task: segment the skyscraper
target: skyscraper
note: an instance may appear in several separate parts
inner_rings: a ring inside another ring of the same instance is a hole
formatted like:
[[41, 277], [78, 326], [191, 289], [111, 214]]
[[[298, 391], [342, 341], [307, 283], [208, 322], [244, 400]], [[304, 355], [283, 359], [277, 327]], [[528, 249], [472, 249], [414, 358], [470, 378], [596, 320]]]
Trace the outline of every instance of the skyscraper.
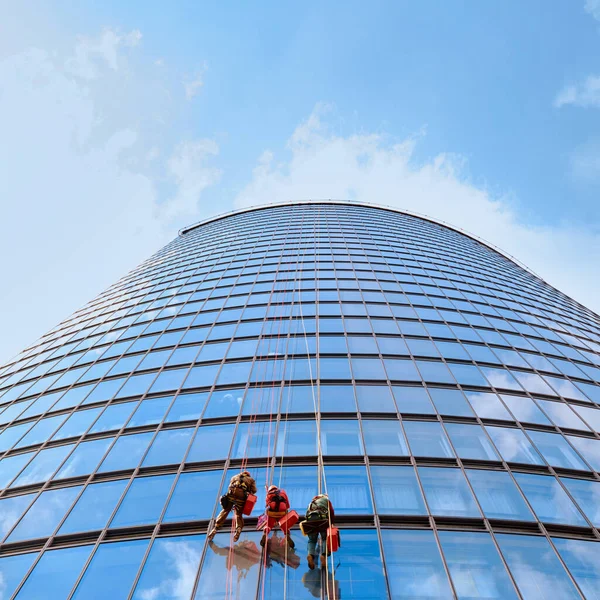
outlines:
[[[192, 227], [0, 370], [0, 596], [5, 599], [223, 599], [304, 598], [417, 599], [597, 598], [600, 580], [600, 318], [494, 248], [440, 224], [387, 208], [340, 202], [307, 202], [256, 208], [218, 217]], [[326, 570], [307, 569], [305, 540], [296, 527], [292, 551], [277, 533], [264, 553], [255, 527], [268, 483], [282, 485], [300, 514], [319, 489], [330, 494], [343, 544]], [[258, 482], [259, 501], [236, 545], [225, 527], [210, 544], [205, 539], [227, 482], [245, 463]]]

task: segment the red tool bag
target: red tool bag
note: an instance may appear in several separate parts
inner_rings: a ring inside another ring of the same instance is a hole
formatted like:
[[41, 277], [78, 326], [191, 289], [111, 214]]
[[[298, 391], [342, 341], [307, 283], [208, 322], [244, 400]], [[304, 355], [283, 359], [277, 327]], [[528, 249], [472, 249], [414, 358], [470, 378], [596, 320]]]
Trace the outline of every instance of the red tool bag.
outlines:
[[256, 496], [252, 494], [249, 494], [245, 502], [243, 509], [243, 515], [247, 516], [251, 514], [253, 510], [257, 500]]
[[282, 531], [286, 534], [290, 531], [293, 526], [298, 522], [299, 518], [298, 513], [294, 510], [290, 510], [286, 515], [279, 520], [279, 525]]
[[327, 529], [327, 533], [326, 544], [328, 553], [336, 552], [341, 545], [341, 541], [339, 532], [338, 528], [332, 526]]

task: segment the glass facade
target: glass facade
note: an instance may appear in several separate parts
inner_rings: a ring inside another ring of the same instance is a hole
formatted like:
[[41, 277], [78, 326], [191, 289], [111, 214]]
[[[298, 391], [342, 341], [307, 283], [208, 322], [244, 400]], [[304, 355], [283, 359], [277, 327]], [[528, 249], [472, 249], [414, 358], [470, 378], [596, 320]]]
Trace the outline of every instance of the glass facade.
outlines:
[[[0, 597], [6, 599], [212, 599], [243, 598], [476, 599], [600, 598], [600, 318], [497, 251], [453, 229], [390, 209], [339, 202], [308, 202], [241, 211], [191, 228], [0, 369]], [[276, 535], [267, 554], [262, 551], [255, 525], [264, 502], [265, 485], [273, 482], [287, 489], [293, 508], [302, 513], [322, 482], [335, 506], [343, 543], [329, 572], [306, 568], [304, 538], [294, 529], [295, 552]], [[245, 462], [257, 480], [259, 500], [238, 543], [232, 544], [228, 527], [208, 543], [206, 539], [228, 479]]]

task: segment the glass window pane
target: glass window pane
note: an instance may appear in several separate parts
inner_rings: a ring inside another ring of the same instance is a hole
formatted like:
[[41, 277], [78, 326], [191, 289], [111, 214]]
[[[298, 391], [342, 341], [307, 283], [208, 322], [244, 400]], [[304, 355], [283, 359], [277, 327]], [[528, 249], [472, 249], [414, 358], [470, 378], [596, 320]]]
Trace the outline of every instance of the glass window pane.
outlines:
[[479, 392], [464, 391], [471, 405], [478, 416], [482, 418], [498, 419], [512, 421], [513, 418], [501, 402], [498, 396], [495, 394]]
[[[331, 581], [332, 575], [328, 579], [324, 597], [334, 599], [351, 598], [361, 600], [386, 600], [388, 596], [385, 581], [381, 567], [382, 560], [376, 531], [343, 530], [342, 535], [343, 539], [340, 548], [334, 555], [335, 565], [335, 582]], [[331, 570], [331, 558], [328, 565]], [[314, 573], [309, 571], [308, 576]]]
[[178, 464], [182, 462], [194, 432], [194, 428], [186, 428], [182, 429], [164, 430], [158, 432], [148, 452], [143, 461], [142, 466], [150, 466], [174, 464]]
[[544, 464], [544, 462], [539, 454], [529, 441], [521, 430], [488, 426], [486, 429], [504, 459], [509, 462], [513, 462], [529, 464]]
[[542, 537], [502, 534], [497, 534], [496, 538], [502, 552], [522, 595], [525, 600], [538, 600], [542, 598], [554, 598], [564, 600], [579, 600], [580, 597], [550, 545], [546, 539]]
[[90, 433], [94, 433], [117, 430], [121, 429], [135, 409], [138, 405], [138, 401], [134, 402], [127, 402], [108, 406], [94, 424], [90, 430]]
[[441, 415], [465, 416], [474, 417], [473, 411], [467, 402], [465, 396], [461, 391], [457, 390], [434, 388], [429, 387], [428, 390], [435, 406]]
[[177, 396], [167, 415], [165, 422], [177, 422], [189, 420], [195, 421], [200, 418], [208, 397], [208, 392], [203, 393], [189, 394], [181, 394]]
[[92, 404], [90, 403], [110, 400], [123, 384], [126, 378], [120, 378], [107, 381], [100, 382], [92, 392], [87, 397], [84, 402], [84, 404]]
[[[244, 415], [257, 415], [262, 414], [267, 415], [277, 413], [279, 409], [280, 389], [279, 385], [271, 385], [266, 387], [255, 387], [249, 388], [244, 399], [242, 413]], [[202, 417], [206, 418], [206, 414]], [[236, 410], [239, 412], [239, 408]]]
[[398, 420], [368, 420], [364, 419], [362, 423], [364, 437], [366, 448], [366, 454], [374, 456], [409, 456], [408, 447], [404, 438], [401, 425]]
[[87, 431], [90, 426], [102, 411], [102, 408], [95, 408], [91, 409], [78, 411], [72, 414], [58, 431], [51, 439], [55, 440], [65, 439], [71, 437], [80, 436]]
[[0, 451], [3, 452], [12, 448], [17, 441], [33, 427], [33, 424], [31, 422], [9, 427], [4, 430], [0, 435]]
[[399, 412], [409, 414], [435, 414], [436, 412], [427, 391], [422, 387], [409, 387], [393, 386], [393, 392]]
[[431, 514], [436, 515], [471, 517], [481, 517], [480, 512], [461, 470], [454, 468], [438, 468], [420, 467], [418, 471]]
[[[569, 441], [577, 450], [581, 455], [594, 470], [600, 471], [600, 440], [588, 438], [584, 438], [575, 436], [566, 436]], [[1, 462], [0, 464], [0, 471], [1, 469]]]
[[204, 600], [226, 597], [226, 587], [224, 582], [233, 576], [236, 593], [240, 598], [256, 598], [261, 560], [261, 550], [259, 545], [260, 533], [244, 531], [241, 536], [239, 542], [230, 547], [230, 533], [221, 533], [216, 535], [213, 541], [209, 542], [202, 566], [198, 586], [194, 600]]
[[533, 521], [534, 517], [509, 474], [503, 471], [491, 471], [471, 469], [467, 469], [466, 473], [485, 516], [491, 519], [510, 519], [528, 521]]
[[[292, 507], [296, 509], [301, 516], [303, 516], [312, 499], [316, 493], [315, 488], [318, 479], [318, 475], [316, 466], [286, 466], [276, 468], [273, 478], [273, 483], [285, 489], [290, 500]], [[306, 543], [305, 539], [302, 543]]]
[[61, 416], [50, 417], [42, 419], [35, 424], [20, 440], [15, 446], [15, 448], [19, 448], [42, 443], [52, 436], [52, 435], [62, 424], [66, 420], [66, 415], [59, 415]]
[[26, 539], [39, 538], [50, 536], [73, 503], [81, 489], [81, 485], [76, 487], [59, 489], [43, 492], [34, 503], [6, 540], [12, 542]]
[[282, 421], [279, 426], [277, 439], [276, 456], [307, 456], [314, 457], [317, 453], [316, 423], [313, 421]]
[[[207, 520], [211, 518], [215, 507], [217, 503], [223, 475], [222, 471], [208, 471], [204, 472], [181, 473], [172, 496], [169, 502], [163, 521], [172, 522], [194, 520]], [[201, 495], [198, 491], [202, 490]]]
[[[173, 392], [178, 390], [183, 380], [188, 372], [188, 368], [187, 368], [165, 370], [160, 373], [152, 385], [149, 391], [151, 393], [159, 393], [171, 391]], [[120, 397], [122, 394], [122, 389], [119, 395]]]
[[436, 422], [428, 422], [404, 421], [403, 424], [408, 440], [413, 455], [423, 457], [454, 457], [454, 453], [440, 423]]
[[600, 549], [598, 542], [579, 540], [560, 539], [556, 537], [553, 541], [560, 555], [577, 583], [587, 599], [591, 600], [599, 598], [600, 588], [600, 561], [598, 560]]
[[501, 395], [503, 400], [518, 421], [525, 423], [529, 423], [550, 425], [551, 424], [549, 420], [542, 412], [536, 404], [528, 397], [519, 396]]
[[136, 397], [142, 396], [145, 393], [156, 377], [156, 372], [140, 375], [135, 375], [131, 376], [115, 396], [115, 398]]
[[102, 472], [115, 471], [127, 469], [132, 469], [137, 467], [148, 446], [154, 435], [153, 431], [134, 435], [127, 435], [119, 437], [100, 466], [97, 472]]
[[552, 419], [554, 423], [560, 427], [588, 430], [588, 428], [571, 408], [566, 403], [560, 402], [556, 402], [539, 399], [536, 401], [548, 416]]
[[24, 554], [0, 558], [0, 572], [1, 590], [4, 598], [10, 598], [33, 563], [34, 559], [37, 557], [37, 552]]
[[15, 524], [29, 506], [37, 494], [26, 494], [28, 495], [23, 495], [6, 498], [0, 500], [0, 541]]
[[[479, 369], [475, 365], [457, 364], [449, 363], [448, 366], [459, 384], [464, 385], [469, 385], [481, 387], [489, 387], [489, 385]], [[498, 385], [498, 383], [509, 380], [504, 376], [503, 372], [498, 369], [492, 369], [481, 367], [485, 375], [490, 379], [490, 371], [499, 371], [501, 380], [499, 378], [495, 378], [495, 382], [490, 380], [493, 385]], [[514, 385], [519, 385], [514, 382]]]
[[192, 592], [204, 544], [204, 535], [193, 535], [156, 539], [145, 564], [132, 598], [134, 600], [188, 600]]
[[320, 412], [348, 412], [356, 414], [357, 410], [353, 386], [348, 385], [344, 386], [340, 385], [321, 385], [319, 391]]
[[561, 478], [561, 480], [575, 500], [591, 522], [596, 526], [600, 525], [600, 482], [595, 481], [565, 478]]
[[553, 466], [583, 470], [588, 470], [585, 464], [573, 449], [561, 435], [547, 432], [531, 431], [527, 431], [529, 435], [538, 449], [549, 464]]
[[[593, 408], [577, 406], [573, 408], [589, 425], [594, 431], [600, 432], [600, 410]], [[587, 429], [585, 426], [575, 425], [576, 428], [582, 428]], [[565, 404], [560, 406], [566, 406]], [[571, 410], [570, 408], [567, 410]]]
[[66, 461], [54, 479], [59, 479], [78, 476], [91, 473], [95, 470], [102, 458], [106, 453], [114, 438], [107, 438], [80, 443]]
[[450, 438], [459, 457], [468, 459], [491, 460], [499, 460], [500, 458], [489, 439], [480, 425], [473, 425], [450, 423], [446, 423], [446, 429]]
[[360, 435], [358, 421], [352, 420], [321, 420], [321, 444], [323, 455], [341, 456], [344, 455], [363, 455], [364, 452]]
[[130, 541], [101, 544], [95, 553], [72, 598], [79, 600], [87, 600], [91, 598], [127, 598], [143, 557], [148, 546], [149, 540]]
[[55, 472], [66, 456], [70, 453], [74, 446], [71, 444], [64, 446], [60, 446], [40, 451], [12, 484], [11, 487], [15, 487], [23, 485], [27, 485], [47, 480]]
[[94, 484], [87, 486], [83, 493], [59, 530], [59, 534], [67, 534], [84, 531], [92, 531], [104, 528], [130, 480], [125, 479]]
[[234, 425], [217, 425], [213, 426], [203, 426], [199, 427], [185, 462], [201, 462], [214, 460], [225, 459], [229, 454], [233, 434], [235, 427]]
[[241, 423], [238, 428], [234, 442], [232, 453], [232, 457], [241, 459], [248, 458], [272, 456], [274, 436], [276, 429], [276, 423], [271, 421], [263, 421], [261, 422]]
[[458, 598], [467, 600], [479, 598], [508, 600], [518, 598], [513, 585], [493, 542], [488, 533], [460, 532], [440, 531], [439, 535], [442, 548]]
[[449, 369], [444, 363], [440, 362], [418, 360], [415, 361], [421, 375], [423, 381], [430, 383], [440, 383], [455, 384], [456, 382]]
[[417, 370], [413, 361], [411, 360], [386, 358], [384, 361], [389, 379], [393, 381], [403, 381], [412, 382], [421, 381], [421, 377]]
[[351, 514], [372, 514], [373, 512], [369, 485], [365, 466], [361, 465], [357, 466], [325, 466], [325, 482], [328, 495], [335, 500], [334, 510], [336, 515]]
[[515, 473], [515, 478], [539, 519], [543, 522], [584, 526], [588, 525], [557, 480], [551, 476]]
[[393, 600], [414, 600], [418, 599], [437, 600], [450, 600], [454, 597], [450, 587], [432, 531], [392, 530], [382, 530], [382, 539], [389, 583]]
[[252, 363], [251, 361], [241, 362], [225, 363], [218, 376], [217, 385], [245, 384], [249, 379]]
[[41, 598], [45, 600], [63, 600], [67, 598], [76, 581], [94, 546], [87, 545], [76, 547], [56, 550], [46, 551], [15, 598], [22, 600]]
[[314, 405], [316, 400], [316, 391], [315, 394], [315, 401], [313, 401], [313, 389], [309, 386], [284, 386], [282, 394], [281, 409], [281, 414], [304, 413], [314, 413]]
[[413, 515], [426, 515], [427, 511], [419, 488], [413, 466], [371, 466], [370, 468], [377, 510], [378, 514]]
[[[241, 407], [244, 394], [244, 388], [239, 389], [227, 390], [215, 390], [211, 395], [202, 419], [224, 417], [233, 417], [238, 415]], [[271, 395], [278, 395], [279, 390], [277, 387], [277, 394], [270, 388]], [[277, 405], [273, 412], [277, 412]], [[273, 399], [272, 404], [276, 401]]]
[[220, 364], [215, 365], [205, 365], [192, 368], [183, 384], [182, 389], [209, 387], [213, 385], [216, 376], [220, 368]]
[[390, 388], [386, 386], [362, 386], [358, 385], [355, 389], [360, 412], [381, 412], [396, 413], [396, 408]]
[[151, 524], [158, 521], [176, 475], [163, 475], [159, 476], [136, 478], [129, 488], [115, 516], [110, 524], [111, 528]]
[[[319, 368], [319, 380], [351, 380], [352, 376], [350, 370], [349, 362], [347, 357], [330, 358], [320, 357], [318, 362]], [[316, 372], [313, 370], [313, 378], [316, 377]], [[357, 359], [360, 360], [365, 360], [374, 361], [373, 359]]]
[[172, 395], [166, 397], [162, 397], [143, 400], [139, 405], [129, 421], [127, 422], [126, 427], [135, 427], [160, 423], [164, 416], [173, 399]]
[[5, 487], [23, 468], [31, 459], [35, 452], [31, 452], [9, 457], [0, 460], [0, 487]]

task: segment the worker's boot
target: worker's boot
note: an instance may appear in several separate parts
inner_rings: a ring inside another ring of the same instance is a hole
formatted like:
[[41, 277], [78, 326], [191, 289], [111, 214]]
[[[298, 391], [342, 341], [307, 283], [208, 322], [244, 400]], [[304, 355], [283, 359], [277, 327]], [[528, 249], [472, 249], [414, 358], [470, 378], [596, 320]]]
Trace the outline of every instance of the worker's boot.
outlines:
[[266, 542], [267, 536], [266, 532], [264, 532], [262, 537], [260, 541], [260, 546], [263, 547], [264, 547]]
[[241, 533], [242, 530], [241, 529], [237, 529], [235, 532], [233, 539], [234, 542], [236, 542], [239, 540]]
[[307, 560], [309, 568], [309, 569], [313, 570], [315, 567], [315, 565], [314, 556], [310, 554], [307, 556]]
[[327, 558], [325, 554], [321, 554], [320, 559], [321, 568], [326, 569], [327, 567]]
[[217, 532], [217, 528], [213, 528], [210, 532], [207, 537], [208, 541], [212, 541], [215, 536]]
[[290, 549], [291, 547], [291, 549], [295, 548], [295, 544], [291, 537], [291, 534], [287, 532], [286, 537], [287, 543]]

